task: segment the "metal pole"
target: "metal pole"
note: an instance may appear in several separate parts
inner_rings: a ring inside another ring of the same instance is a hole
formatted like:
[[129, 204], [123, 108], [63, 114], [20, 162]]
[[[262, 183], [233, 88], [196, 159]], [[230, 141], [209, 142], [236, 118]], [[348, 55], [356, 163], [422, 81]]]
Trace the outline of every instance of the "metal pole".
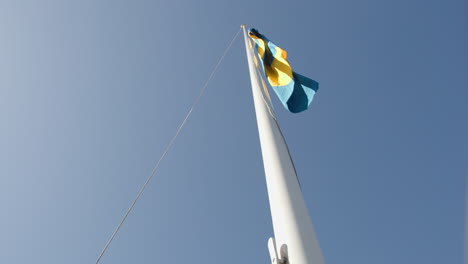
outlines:
[[257, 57], [254, 56], [252, 42], [247, 34], [246, 26], [242, 25], [244, 36], [256, 115], [268, 192], [275, 238], [270, 238], [268, 245], [270, 252], [272, 263], [309, 264], [323, 264], [324, 262], [314, 229], [307, 210], [288, 149], [271, 107], [268, 94], [263, 76], [259, 70]]

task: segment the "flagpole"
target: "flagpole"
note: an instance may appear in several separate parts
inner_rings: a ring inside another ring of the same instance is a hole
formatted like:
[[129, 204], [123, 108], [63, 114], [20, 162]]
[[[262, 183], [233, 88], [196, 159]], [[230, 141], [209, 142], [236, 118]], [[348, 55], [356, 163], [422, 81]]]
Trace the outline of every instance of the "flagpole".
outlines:
[[271, 106], [263, 75], [259, 70], [257, 57], [253, 54], [252, 43], [247, 33], [246, 25], [241, 25], [243, 30], [252, 88], [254, 102], [265, 173], [272, 220], [275, 238], [269, 238], [268, 245], [272, 264], [323, 264], [324, 262], [318, 241], [304, 201], [293, 163], [284, 139]]

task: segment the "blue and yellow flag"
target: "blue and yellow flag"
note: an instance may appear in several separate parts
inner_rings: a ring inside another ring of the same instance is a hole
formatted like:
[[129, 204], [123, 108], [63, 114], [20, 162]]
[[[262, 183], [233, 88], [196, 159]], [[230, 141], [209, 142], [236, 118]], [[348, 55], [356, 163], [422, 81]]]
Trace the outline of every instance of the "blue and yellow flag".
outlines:
[[297, 113], [306, 110], [310, 104], [318, 88], [318, 82], [301, 75], [292, 71], [292, 69], [287, 59], [287, 52], [274, 44], [267, 38], [256, 30], [252, 28], [249, 31], [249, 35], [255, 42], [255, 47], [262, 62], [263, 69], [270, 84], [282, 103], [290, 112]]

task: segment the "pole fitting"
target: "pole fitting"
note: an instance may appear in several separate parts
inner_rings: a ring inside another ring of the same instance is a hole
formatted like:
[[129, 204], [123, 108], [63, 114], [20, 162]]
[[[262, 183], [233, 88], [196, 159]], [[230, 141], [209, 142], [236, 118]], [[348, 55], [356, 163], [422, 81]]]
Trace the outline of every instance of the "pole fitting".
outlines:
[[287, 245], [285, 244], [281, 245], [279, 252], [279, 256], [278, 257], [278, 253], [275, 239], [272, 236], [268, 241], [268, 247], [272, 264], [289, 264], [288, 259]]

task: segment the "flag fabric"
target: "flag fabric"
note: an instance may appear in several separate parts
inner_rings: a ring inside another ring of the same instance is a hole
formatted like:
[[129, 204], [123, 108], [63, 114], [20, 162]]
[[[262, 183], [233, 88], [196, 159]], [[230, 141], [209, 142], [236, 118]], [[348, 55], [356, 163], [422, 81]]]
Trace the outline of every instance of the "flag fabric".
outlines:
[[293, 71], [287, 59], [287, 52], [274, 44], [267, 38], [256, 30], [252, 28], [253, 29], [249, 29], [249, 36], [255, 41], [255, 48], [262, 62], [262, 68], [270, 84], [284, 106], [291, 112], [296, 113], [301, 112], [307, 109], [319, 87], [318, 82], [301, 75]]

